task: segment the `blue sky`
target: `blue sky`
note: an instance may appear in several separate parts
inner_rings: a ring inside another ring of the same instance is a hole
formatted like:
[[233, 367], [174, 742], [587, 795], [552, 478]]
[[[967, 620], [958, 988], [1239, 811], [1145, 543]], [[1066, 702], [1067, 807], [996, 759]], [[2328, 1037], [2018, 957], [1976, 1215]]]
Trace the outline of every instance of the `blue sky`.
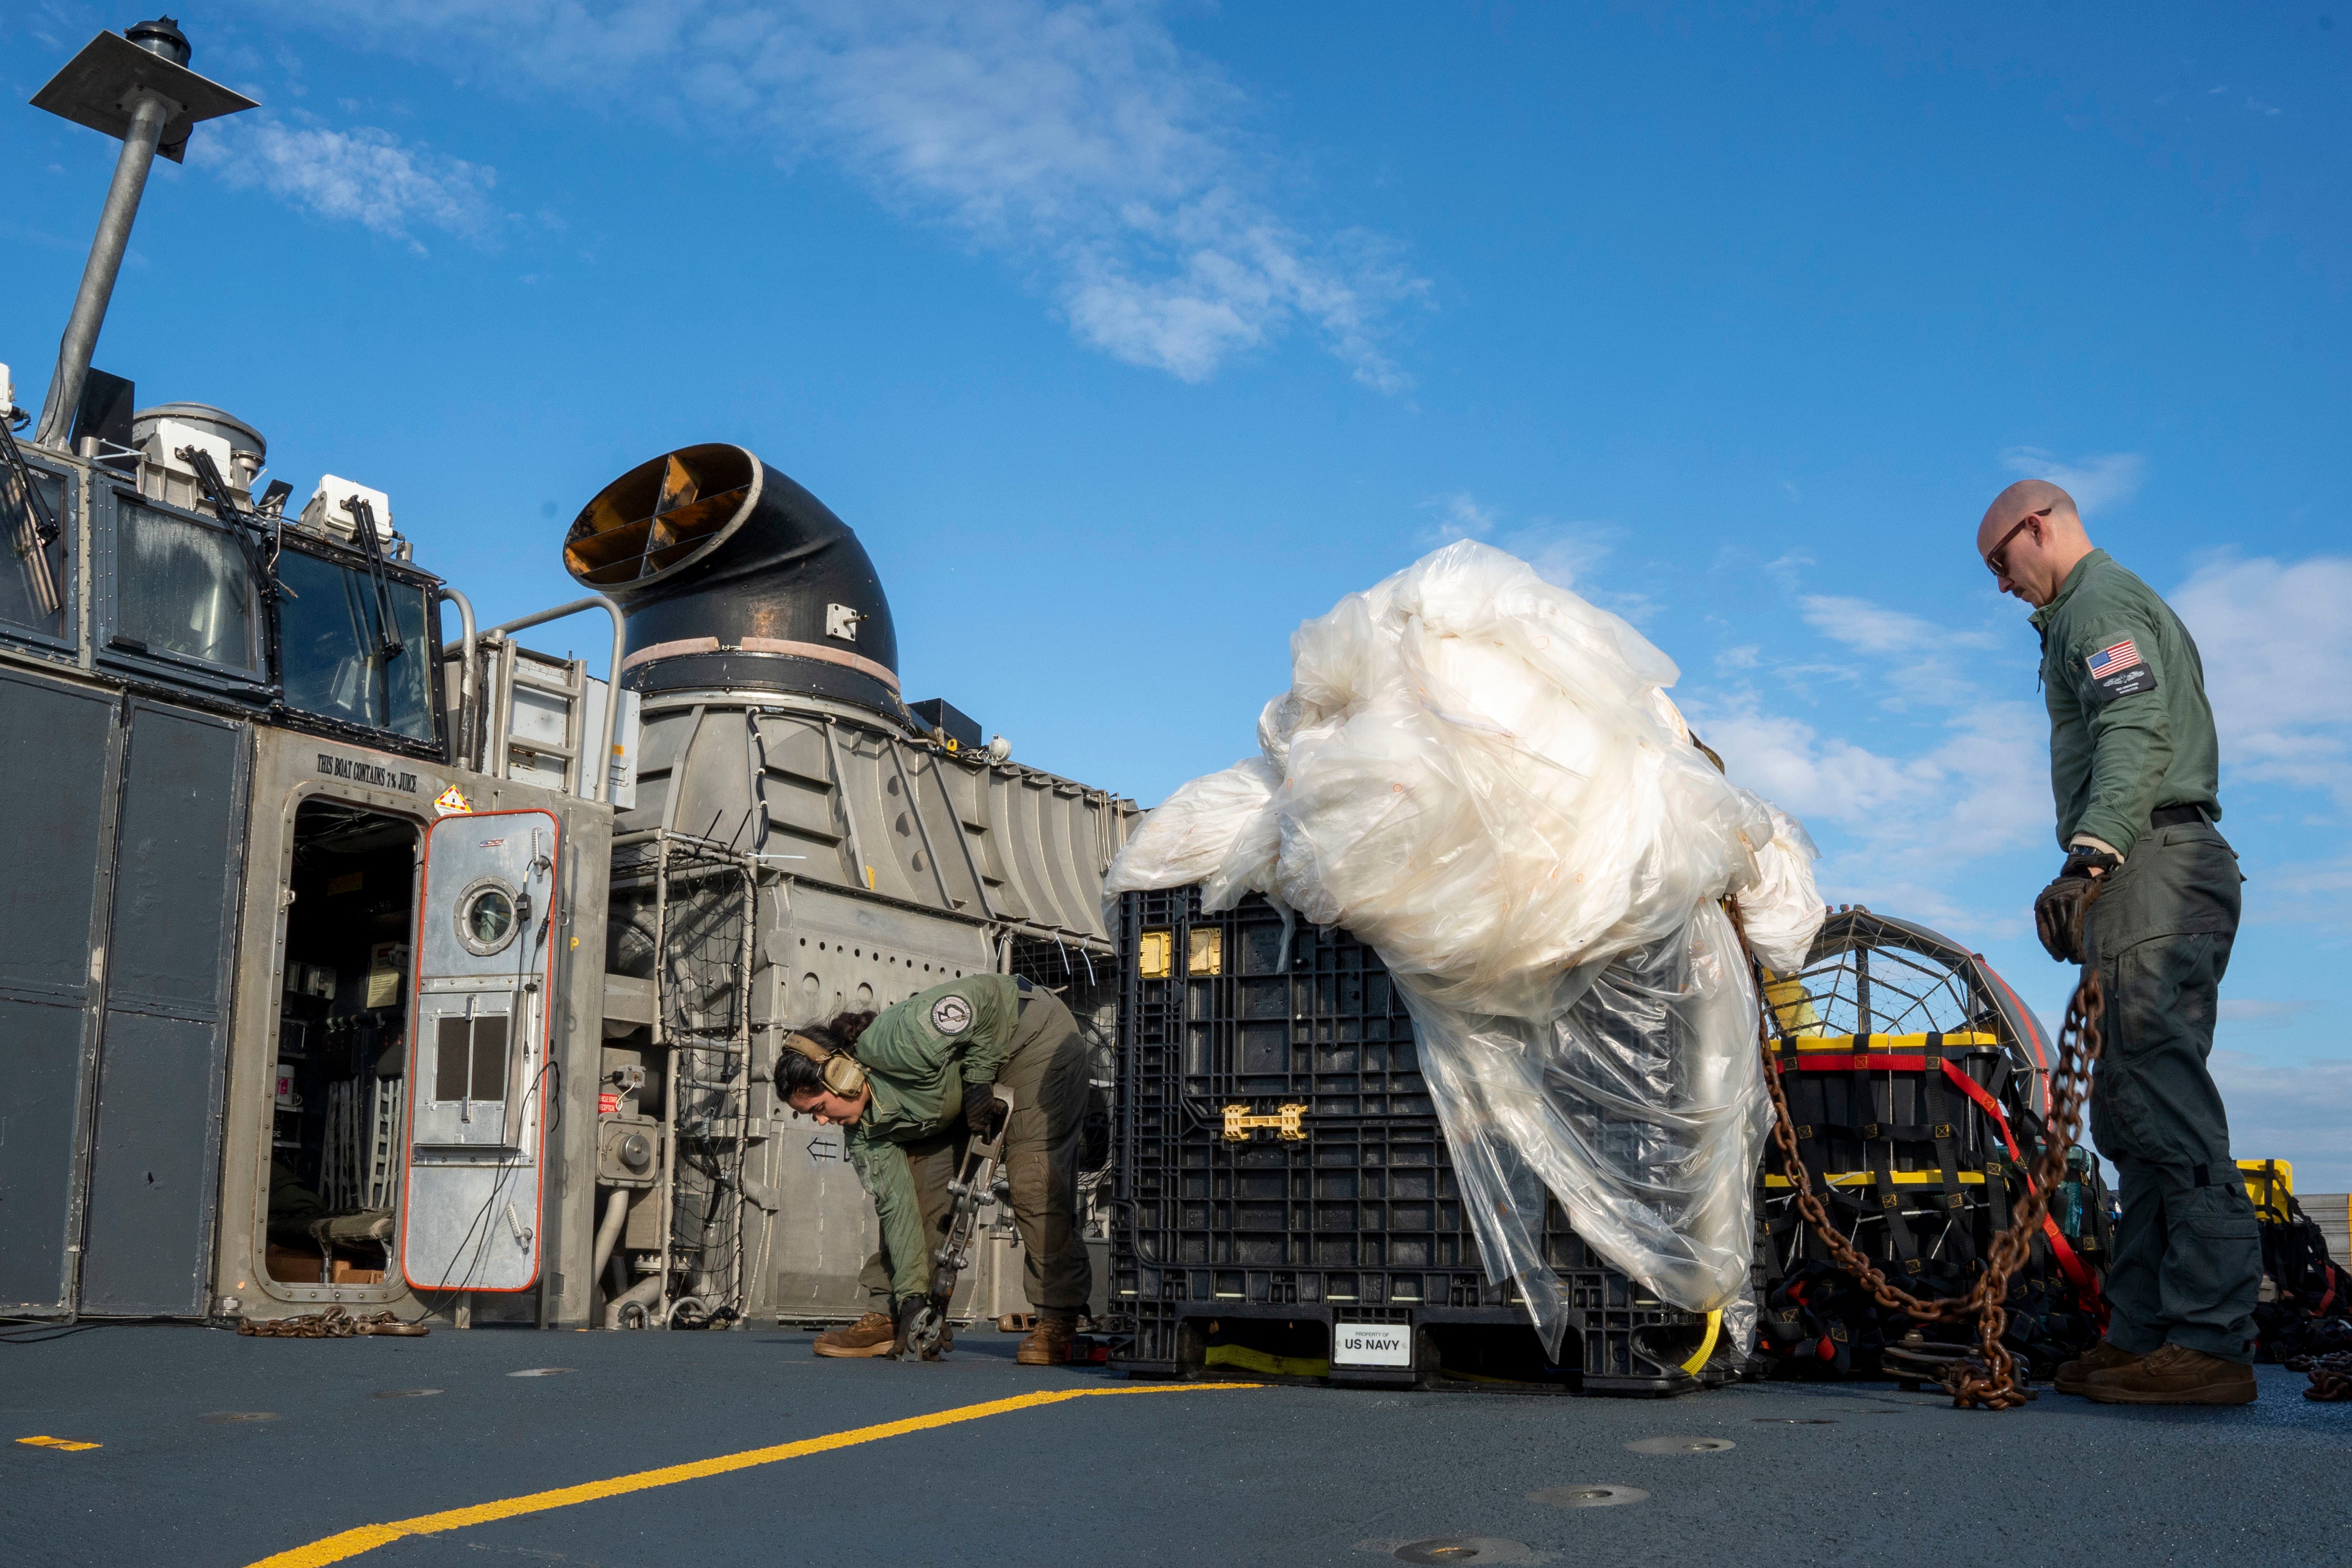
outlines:
[[[2048, 1014], [2064, 981], [2032, 942], [2027, 907], [2055, 865], [2032, 633], [1972, 556], [1972, 528], [1993, 491], [2023, 473], [2068, 483], [2098, 540], [2175, 601], [2203, 646], [2223, 737], [2225, 825], [2252, 879], [2217, 1051], [2240, 1155], [2295, 1158], [2306, 1189], [2352, 1188], [2352, 1014], [2340, 991], [2352, 915], [2352, 539], [2347, 539], [2347, 292], [2352, 267], [2352, 6], [1896, 5], [1098, 5], [532, 0], [245, 0], [185, 13], [198, 68], [262, 100], [152, 185], [97, 362], [138, 381], [143, 399], [216, 402], [259, 425], [298, 489], [326, 469], [390, 491], [399, 527], [494, 620], [571, 596], [555, 553], [563, 523], [622, 467], [688, 440], [738, 440], [805, 483], [861, 532], [892, 593], [909, 695], [946, 695], [1030, 760], [1146, 801], [1247, 751], [1258, 705], [1286, 684], [1289, 630], [1450, 537], [1485, 537], [1637, 622], [1684, 669], [1675, 695], [1739, 776], [1802, 816], [1824, 848], [1824, 893], [1927, 921], [1979, 946]], [[92, 32], [134, 16], [34, 0], [0, 17], [0, 126], [16, 177], [0, 217], [0, 353], [37, 404], [115, 145], [22, 102]]]

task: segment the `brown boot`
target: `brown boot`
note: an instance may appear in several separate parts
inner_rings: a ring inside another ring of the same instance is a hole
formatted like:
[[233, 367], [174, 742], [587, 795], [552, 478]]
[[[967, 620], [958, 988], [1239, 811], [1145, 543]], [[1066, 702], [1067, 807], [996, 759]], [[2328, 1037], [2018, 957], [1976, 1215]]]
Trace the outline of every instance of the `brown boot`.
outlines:
[[2088, 1380], [2093, 1374], [2128, 1366], [2144, 1358], [2121, 1349], [2104, 1339], [2081, 1357], [2063, 1364], [2054, 1375], [2054, 1385], [2059, 1393], [2073, 1396], [2086, 1395]]
[[889, 1355], [897, 1334], [892, 1318], [886, 1313], [868, 1312], [855, 1323], [830, 1330], [817, 1338], [814, 1349], [817, 1356], [835, 1358], [876, 1358]]
[[1023, 1365], [1057, 1365], [1066, 1364], [1070, 1359], [1076, 1330], [1076, 1320], [1070, 1316], [1052, 1316], [1040, 1313], [1034, 1331], [1017, 1347], [1016, 1364]]
[[2240, 1405], [2255, 1401], [2258, 1388], [2252, 1367], [2169, 1343], [2150, 1354], [2124, 1366], [2090, 1375], [2084, 1391], [2093, 1402], [2106, 1404], [2158, 1405]]

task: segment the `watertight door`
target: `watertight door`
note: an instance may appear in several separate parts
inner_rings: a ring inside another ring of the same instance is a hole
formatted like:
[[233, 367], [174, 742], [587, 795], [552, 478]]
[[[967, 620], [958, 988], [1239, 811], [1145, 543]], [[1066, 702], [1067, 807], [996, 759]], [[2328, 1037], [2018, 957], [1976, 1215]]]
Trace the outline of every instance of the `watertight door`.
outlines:
[[408, 1166], [401, 1213], [403, 1271], [409, 1287], [428, 1296], [456, 1291], [515, 1291], [535, 1283], [540, 1260], [542, 1110], [551, 1089], [548, 1055], [558, 819], [542, 810], [446, 816], [428, 829], [420, 907], [411, 1065]]

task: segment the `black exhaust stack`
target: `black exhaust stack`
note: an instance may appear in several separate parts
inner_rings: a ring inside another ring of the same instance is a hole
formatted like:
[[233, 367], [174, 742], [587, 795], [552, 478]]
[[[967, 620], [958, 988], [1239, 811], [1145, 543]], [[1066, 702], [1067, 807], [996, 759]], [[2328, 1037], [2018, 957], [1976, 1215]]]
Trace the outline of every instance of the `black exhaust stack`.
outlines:
[[901, 716], [894, 621], [873, 564], [852, 529], [805, 489], [740, 445], [712, 444], [685, 447], [639, 465], [609, 485], [586, 506], [567, 534], [563, 559], [576, 581], [620, 601], [626, 621], [622, 684], [643, 694], [691, 689], [761, 690], [834, 698], [898, 718]]

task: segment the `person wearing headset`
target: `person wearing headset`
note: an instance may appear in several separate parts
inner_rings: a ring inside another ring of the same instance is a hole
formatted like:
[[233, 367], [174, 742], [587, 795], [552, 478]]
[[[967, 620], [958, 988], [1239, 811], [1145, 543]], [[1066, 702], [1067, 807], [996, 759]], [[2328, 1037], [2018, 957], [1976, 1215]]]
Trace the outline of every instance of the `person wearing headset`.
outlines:
[[1039, 1322], [1016, 1350], [1019, 1364], [1042, 1365], [1066, 1363], [1092, 1287], [1090, 1262], [1075, 1212], [1088, 1084], [1086, 1047], [1072, 1014], [1055, 996], [1024, 979], [988, 973], [945, 982], [875, 1013], [845, 1012], [822, 1024], [803, 1025], [785, 1035], [773, 1070], [776, 1091], [794, 1112], [847, 1129], [847, 1153], [876, 1203], [883, 1243], [860, 1273], [873, 1306], [857, 1322], [819, 1336], [815, 1354], [827, 1357], [878, 1357], [902, 1353], [912, 1311], [929, 1292], [931, 1253], [943, 1239], [950, 1218], [949, 1183], [961, 1163], [967, 1135], [987, 1131], [998, 1111], [992, 1085], [1001, 1083], [1014, 1100], [1004, 1140], [1005, 1168], [1024, 1258], [1026, 1291]]

